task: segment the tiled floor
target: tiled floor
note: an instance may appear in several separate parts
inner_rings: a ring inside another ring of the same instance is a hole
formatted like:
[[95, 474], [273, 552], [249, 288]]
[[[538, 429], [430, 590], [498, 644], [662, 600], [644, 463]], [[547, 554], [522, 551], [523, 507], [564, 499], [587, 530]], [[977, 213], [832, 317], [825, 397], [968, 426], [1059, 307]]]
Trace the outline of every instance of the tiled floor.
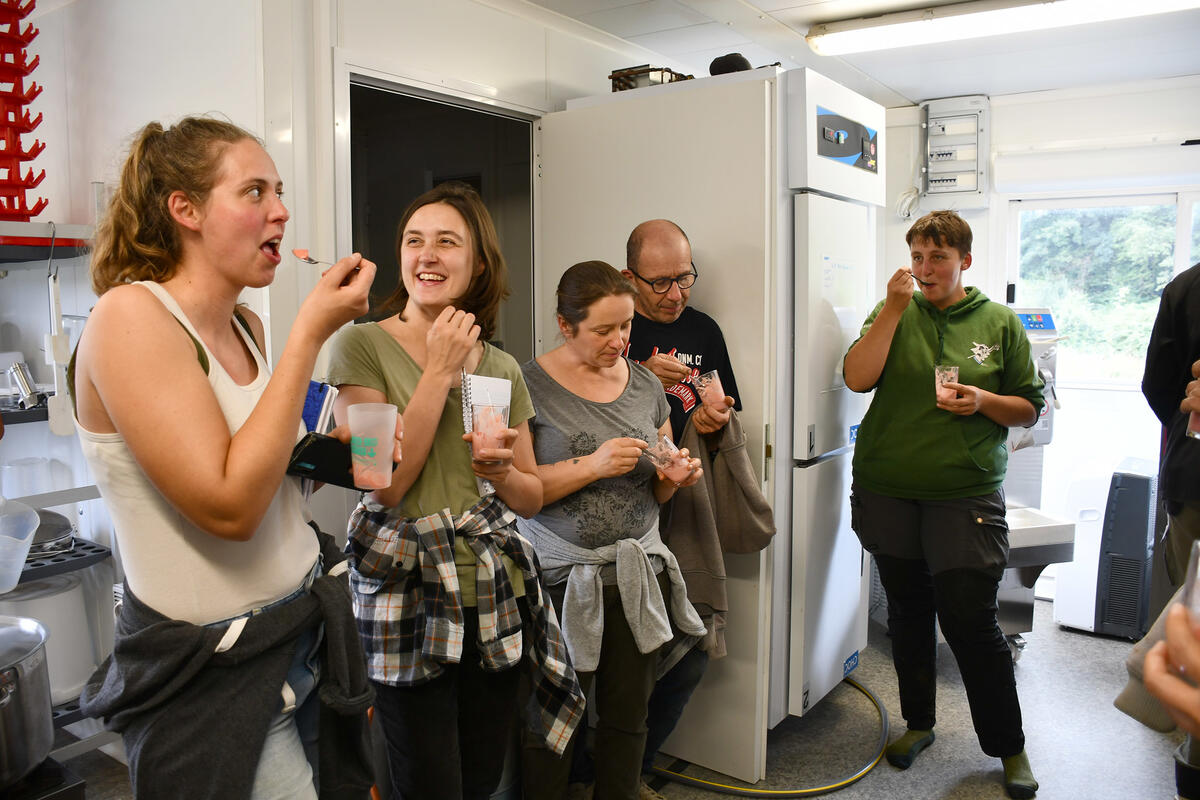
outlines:
[[[1029, 756], [1041, 785], [1040, 800], [1170, 800], [1174, 796], [1172, 750], [1181, 738], [1152, 732], [1114, 709], [1111, 702], [1125, 682], [1123, 660], [1131, 645], [1127, 642], [1059, 629], [1052, 621], [1050, 602], [1036, 601], [1034, 630], [1016, 667]], [[957, 670], [947, 646], [941, 645], [937, 740], [908, 771], [897, 771], [884, 761], [857, 782], [835, 793], [841, 800], [987, 800], [1005, 798], [999, 761], [986, 756], [978, 749]], [[833, 785], [872, 760], [879, 737], [879, 716], [867, 696], [843, 683], [803, 718], [789, 718], [769, 734], [767, 779], [752, 788], [778, 798], [786, 790]], [[872, 623], [869, 644], [853, 677], [877, 695], [898, 729], [902, 727], [888, 640], [882, 628]], [[69, 767], [87, 781], [88, 800], [123, 800], [132, 796], [123, 766], [97, 752], [70, 760]], [[670, 800], [712, 800], [713, 792], [667, 782], [658, 790]], [[740, 785], [736, 781], [691, 765], [680, 770], [685, 774], [727, 785]]]

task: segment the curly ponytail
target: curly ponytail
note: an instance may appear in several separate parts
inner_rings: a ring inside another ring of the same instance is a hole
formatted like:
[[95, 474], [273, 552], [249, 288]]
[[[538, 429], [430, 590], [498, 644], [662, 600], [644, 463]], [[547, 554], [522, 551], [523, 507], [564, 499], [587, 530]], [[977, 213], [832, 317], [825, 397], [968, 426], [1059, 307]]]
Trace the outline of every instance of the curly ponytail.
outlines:
[[172, 277], [179, 261], [182, 247], [177, 224], [171, 216], [167, 200], [173, 192], [182, 190], [195, 205], [203, 205], [217, 180], [222, 156], [226, 147], [246, 139], [258, 141], [257, 137], [230, 122], [204, 117], [186, 117], [167, 130], [158, 121], [147, 124], [135, 136], [121, 171], [119, 184], [95, 233], [90, 270], [92, 287], [97, 296], [120, 284], [141, 280], [163, 282]]

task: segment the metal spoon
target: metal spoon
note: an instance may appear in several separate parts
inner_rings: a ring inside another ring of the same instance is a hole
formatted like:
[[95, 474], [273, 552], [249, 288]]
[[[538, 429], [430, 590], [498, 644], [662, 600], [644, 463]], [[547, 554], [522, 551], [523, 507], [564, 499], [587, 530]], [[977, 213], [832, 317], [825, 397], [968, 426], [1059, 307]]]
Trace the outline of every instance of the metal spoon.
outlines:
[[293, 255], [299, 260], [314, 265], [323, 265], [332, 266], [331, 262], [317, 260], [310, 257], [308, 249], [298, 248], [292, 250]]
[[[331, 262], [322, 261], [311, 258], [307, 249], [300, 248], [296, 248], [291, 251], [297, 259], [303, 262], [314, 265], [319, 265], [332, 266]], [[360, 267], [356, 266], [346, 277], [343, 282], [343, 286], [348, 284], [351, 277], [360, 271]], [[326, 271], [322, 271], [322, 276], [324, 275]]]

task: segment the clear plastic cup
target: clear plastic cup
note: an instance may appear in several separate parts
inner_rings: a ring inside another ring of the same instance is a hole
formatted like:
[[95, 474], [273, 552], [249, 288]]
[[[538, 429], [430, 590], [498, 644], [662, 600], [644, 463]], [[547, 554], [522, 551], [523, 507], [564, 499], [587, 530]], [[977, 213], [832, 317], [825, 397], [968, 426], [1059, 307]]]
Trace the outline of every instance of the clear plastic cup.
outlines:
[[40, 521], [36, 511], [21, 503], [0, 497], [0, 594], [10, 592], [19, 582], [33, 538]]
[[393, 458], [398, 412], [396, 406], [389, 403], [362, 403], [348, 406], [347, 413], [351, 436], [351, 455], [353, 475], [355, 486], [361, 489], [370, 490], [385, 488], [392, 483]]
[[503, 434], [508, 428], [509, 405], [496, 404], [472, 404], [472, 454], [476, 461], [481, 450], [486, 449], [495, 449], [505, 447]]
[[943, 384], [950, 383], [957, 383], [959, 369], [957, 365], [935, 365], [935, 398], [940, 401], [951, 400], [955, 399], [957, 395], [955, 389], [946, 388]]
[[643, 452], [646, 456], [666, 478], [678, 484], [685, 480], [692, 472], [688, 460], [669, 437], [663, 434], [659, 434], [658, 441]]
[[695, 377], [692, 381], [700, 397], [702, 403], [719, 409], [725, 409], [725, 393], [718, 372], [714, 370]]

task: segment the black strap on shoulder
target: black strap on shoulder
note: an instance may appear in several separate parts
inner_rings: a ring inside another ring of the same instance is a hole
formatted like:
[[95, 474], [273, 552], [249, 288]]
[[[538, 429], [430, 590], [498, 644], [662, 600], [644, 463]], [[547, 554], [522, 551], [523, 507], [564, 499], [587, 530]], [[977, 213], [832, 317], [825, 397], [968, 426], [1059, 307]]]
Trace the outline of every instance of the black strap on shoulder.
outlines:
[[192, 341], [197, 352], [197, 358], [205, 374], [208, 375], [210, 367], [207, 354], [202, 344], [197, 338], [178, 317], [172, 316]]
[[240, 308], [235, 307], [234, 312], [234, 316], [236, 320], [245, 330], [254, 344], [256, 349], [265, 359], [265, 355], [262, 351], [247, 318], [245, 317]]
[[75, 381], [76, 361], [78, 342], [71, 353], [66, 370], [66, 383], [68, 392], [72, 405], [73, 415], [77, 418], [77, 411], [75, 387]]

